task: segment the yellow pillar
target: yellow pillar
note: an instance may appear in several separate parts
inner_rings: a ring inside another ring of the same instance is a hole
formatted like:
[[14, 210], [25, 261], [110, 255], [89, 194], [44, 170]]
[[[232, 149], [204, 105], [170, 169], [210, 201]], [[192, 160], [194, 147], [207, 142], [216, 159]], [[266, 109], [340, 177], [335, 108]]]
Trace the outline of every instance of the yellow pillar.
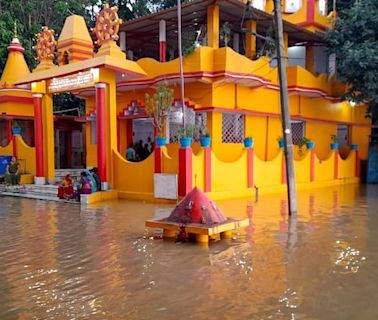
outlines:
[[106, 83], [106, 104], [105, 111], [106, 127], [105, 131], [106, 139], [106, 147], [105, 145], [106, 153], [107, 179], [110, 184], [110, 188], [114, 183], [114, 179], [113, 160], [112, 162], [113, 155], [113, 151], [117, 151], [117, 120], [116, 87], [116, 75], [114, 71], [110, 70], [100, 69], [100, 75], [99, 82]]
[[315, 69], [314, 64], [314, 47], [306, 46], [306, 69], [311, 72], [314, 73]]
[[212, 140], [212, 146], [213, 150], [218, 148], [219, 146], [221, 149], [222, 139], [222, 113], [220, 112], [208, 112], [207, 115], [207, 127], [208, 131], [211, 136]]
[[208, 46], [214, 48], [219, 48], [219, 6], [217, 5], [209, 5], [207, 9], [207, 24], [208, 42]]
[[256, 32], [256, 26], [257, 28], [256, 21], [255, 21], [250, 20], [246, 22], [246, 29], [248, 30], [246, 34], [246, 57], [250, 58], [251, 59], [255, 58], [256, 54], [256, 36], [249, 32]]
[[42, 117], [43, 121], [43, 126], [44, 162], [45, 175], [46, 181], [50, 182], [54, 182], [55, 176], [55, 152], [54, 148], [55, 144], [54, 139], [55, 136], [54, 131], [53, 106], [53, 100], [51, 95], [45, 94], [43, 97]]

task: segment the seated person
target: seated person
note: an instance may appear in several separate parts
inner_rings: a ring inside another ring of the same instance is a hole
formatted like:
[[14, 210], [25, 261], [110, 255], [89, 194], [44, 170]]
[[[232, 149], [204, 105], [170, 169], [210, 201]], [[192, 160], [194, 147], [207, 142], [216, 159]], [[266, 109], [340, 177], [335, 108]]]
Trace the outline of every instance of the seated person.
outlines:
[[19, 171], [20, 165], [17, 161], [16, 157], [13, 156], [10, 162], [7, 166], [6, 168], [5, 179], [5, 183], [7, 184], [14, 185], [18, 185], [19, 183], [20, 178], [19, 177]]
[[90, 179], [91, 183], [91, 192], [94, 193], [97, 191], [97, 184], [95, 178], [93, 176], [91, 171], [89, 170], [85, 170], [86, 173], [88, 178]]
[[95, 179], [96, 183], [97, 191], [101, 191], [101, 180], [98, 174], [98, 170], [96, 167], [90, 170], [94, 179]]
[[65, 200], [73, 199], [74, 197], [74, 182], [70, 175], [71, 174], [67, 174], [60, 184], [58, 190], [58, 197], [61, 199], [67, 199]]
[[81, 178], [79, 182], [79, 185], [78, 194], [91, 194], [92, 192], [92, 183], [90, 179], [85, 171], [84, 171], [82, 172], [81, 173]]

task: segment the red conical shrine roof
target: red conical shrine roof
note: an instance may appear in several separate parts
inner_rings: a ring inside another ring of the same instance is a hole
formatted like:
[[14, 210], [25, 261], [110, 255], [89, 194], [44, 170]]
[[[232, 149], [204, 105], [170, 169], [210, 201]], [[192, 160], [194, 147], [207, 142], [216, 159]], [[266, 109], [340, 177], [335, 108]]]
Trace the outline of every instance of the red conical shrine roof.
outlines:
[[207, 197], [203, 192], [196, 187], [192, 191], [188, 193], [185, 197], [176, 207], [168, 218], [167, 221], [185, 224], [194, 223], [210, 225], [222, 223], [226, 222], [227, 218], [223, 214], [214, 202]]

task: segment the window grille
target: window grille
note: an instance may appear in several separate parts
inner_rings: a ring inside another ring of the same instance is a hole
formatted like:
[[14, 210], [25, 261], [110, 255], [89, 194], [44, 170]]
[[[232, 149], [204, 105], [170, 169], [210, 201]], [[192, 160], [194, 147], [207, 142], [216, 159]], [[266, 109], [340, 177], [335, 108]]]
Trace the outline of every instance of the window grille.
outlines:
[[222, 142], [225, 143], [242, 143], [244, 138], [244, 130], [245, 116], [241, 114], [231, 113], [223, 113], [222, 118]]
[[[183, 122], [183, 118], [181, 106], [174, 106], [171, 110], [169, 125], [169, 139], [170, 143], [175, 143], [179, 142], [178, 132], [182, 126]], [[196, 112], [190, 108], [185, 108], [185, 121], [186, 125], [190, 125], [194, 126], [193, 138], [196, 142], [199, 138], [200, 127], [201, 129], [200, 123], [204, 122], [206, 127], [206, 121], [207, 117], [205, 112]]]
[[292, 141], [294, 145], [298, 145], [303, 138], [305, 134], [305, 123], [302, 121], [292, 121], [291, 123], [292, 137]]

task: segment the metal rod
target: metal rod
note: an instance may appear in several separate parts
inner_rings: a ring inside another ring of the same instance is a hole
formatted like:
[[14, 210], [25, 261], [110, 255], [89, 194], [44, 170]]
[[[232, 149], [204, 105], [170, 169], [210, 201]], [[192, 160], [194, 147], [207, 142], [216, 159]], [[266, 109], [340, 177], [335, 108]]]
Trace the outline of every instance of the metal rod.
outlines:
[[293, 150], [291, 126], [291, 122], [290, 118], [289, 109], [288, 89], [286, 69], [287, 65], [287, 60], [282, 61], [283, 56], [285, 56], [284, 51], [284, 44], [283, 27], [281, 7], [281, 0], [274, 0], [274, 5], [276, 36], [276, 45], [278, 66], [278, 70], [280, 85], [280, 100], [281, 104], [282, 126], [283, 134], [285, 145], [284, 149], [285, 153], [286, 166], [287, 186], [289, 209], [289, 216], [296, 216], [297, 210], [296, 187]]
[[185, 104], [184, 100], [185, 94], [184, 81], [183, 66], [182, 45], [182, 23], [181, 4], [181, 0], [177, 0], [177, 7], [178, 29], [178, 47], [179, 61], [180, 83], [180, 100], [181, 100], [183, 116], [182, 121], [183, 127], [185, 128], [186, 121], [185, 116]]

